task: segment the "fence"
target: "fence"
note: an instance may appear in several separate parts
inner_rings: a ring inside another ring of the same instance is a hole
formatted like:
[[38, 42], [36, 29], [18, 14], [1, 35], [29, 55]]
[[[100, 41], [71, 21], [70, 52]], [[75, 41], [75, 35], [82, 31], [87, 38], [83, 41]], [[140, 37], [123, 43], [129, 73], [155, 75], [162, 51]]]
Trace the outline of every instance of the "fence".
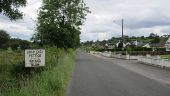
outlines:
[[142, 57], [137, 60], [142, 63], [154, 65], [155, 66], [166, 67], [170, 68], [170, 60], [166, 59], [152, 58]]
[[91, 54], [102, 55], [100, 56], [110, 57], [122, 59], [131, 60], [138, 60], [139, 62], [152, 65], [162, 67], [170, 68], [170, 60], [166, 59], [162, 59], [158, 56], [156, 57], [152, 57], [149, 55], [145, 56], [145, 57], [141, 55], [135, 56], [127, 55], [115, 54], [111, 52], [100, 52], [90, 51]]
[[117, 54], [110, 52], [100, 52], [90, 51], [91, 54], [102, 55], [100, 56], [110, 57], [122, 59], [131, 60], [137, 60], [141, 57], [143, 56], [138, 55], [140, 56], [133, 56], [126, 54], [128, 55]]

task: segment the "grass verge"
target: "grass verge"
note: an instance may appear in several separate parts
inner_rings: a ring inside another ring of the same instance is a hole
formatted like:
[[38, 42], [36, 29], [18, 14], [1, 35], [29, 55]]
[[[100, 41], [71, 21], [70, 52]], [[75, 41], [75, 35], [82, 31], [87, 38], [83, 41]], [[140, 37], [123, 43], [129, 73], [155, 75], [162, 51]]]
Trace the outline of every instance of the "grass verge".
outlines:
[[161, 58], [168, 59], [170, 60], [170, 55], [161, 55]]
[[67, 50], [67, 52], [62, 49], [49, 48], [47, 49], [46, 50], [46, 67], [38, 68], [24, 68], [24, 64], [23, 60], [24, 60], [23, 56], [23, 52], [9, 52], [11, 53], [5, 52], [1, 52], [0, 59], [0, 67], [1, 65], [0, 74], [0, 96], [64, 96], [64, 94], [66, 90], [68, 81], [72, 72], [73, 67], [74, 63], [75, 53], [73, 50]]

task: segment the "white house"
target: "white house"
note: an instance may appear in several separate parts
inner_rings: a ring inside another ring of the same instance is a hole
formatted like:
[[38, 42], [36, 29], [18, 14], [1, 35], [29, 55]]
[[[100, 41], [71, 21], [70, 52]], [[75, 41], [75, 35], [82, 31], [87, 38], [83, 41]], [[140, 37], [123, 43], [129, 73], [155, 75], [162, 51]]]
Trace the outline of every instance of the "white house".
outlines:
[[124, 45], [129, 46], [132, 44], [128, 42]]
[[165, 44], [166, 51], [170, 51], [170, 35], [169, 37]]
[[[121, 42], [119, 41], [116, 45], [117, 48]], [[125, 48], [126, 44], [123, 43], [123, 48]]]
[[148, 43], [143, 46], [143, 47], [150, 48], [150, 47], [149, 43]]

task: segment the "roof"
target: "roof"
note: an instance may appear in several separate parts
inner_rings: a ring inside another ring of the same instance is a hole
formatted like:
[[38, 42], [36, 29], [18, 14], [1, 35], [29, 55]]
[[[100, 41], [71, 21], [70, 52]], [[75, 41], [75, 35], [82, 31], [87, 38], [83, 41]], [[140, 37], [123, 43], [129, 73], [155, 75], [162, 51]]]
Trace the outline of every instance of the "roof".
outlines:
[[166, 44], [170, 44], [170, 35], [168, 39], [166, 42]]
[[138, 41], [138, 45], [135, 46], [140, 47], [142, 47], [146, 45], [147, 44], [149, 43], [139, 42]]
[[141, 47], [151, 48], [149, 47], [151, 47], [149, 43], [146, 43], [146, 44]]
[[151, 43], [150, 46], [153, 47], [165, 47], [166, 40], [162, 40], [158, 43]]
[[[118, 43], [116, 43], [117, 48], [120, 42], [121, 44], [120, 40]], [[123, 43], [123, 47], [127, 46], [125, 45], [127, 44]]]

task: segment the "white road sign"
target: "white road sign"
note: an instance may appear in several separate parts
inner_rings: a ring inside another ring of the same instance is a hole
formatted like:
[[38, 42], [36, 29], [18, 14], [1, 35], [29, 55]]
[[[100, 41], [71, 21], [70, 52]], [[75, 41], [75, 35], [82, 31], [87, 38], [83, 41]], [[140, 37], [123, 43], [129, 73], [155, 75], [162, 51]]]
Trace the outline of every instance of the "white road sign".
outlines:
[[29, 50], [25, 50], [25, 67], [36, 67], [45, 66], [45, 50], [43, 49], [27, 49]]

